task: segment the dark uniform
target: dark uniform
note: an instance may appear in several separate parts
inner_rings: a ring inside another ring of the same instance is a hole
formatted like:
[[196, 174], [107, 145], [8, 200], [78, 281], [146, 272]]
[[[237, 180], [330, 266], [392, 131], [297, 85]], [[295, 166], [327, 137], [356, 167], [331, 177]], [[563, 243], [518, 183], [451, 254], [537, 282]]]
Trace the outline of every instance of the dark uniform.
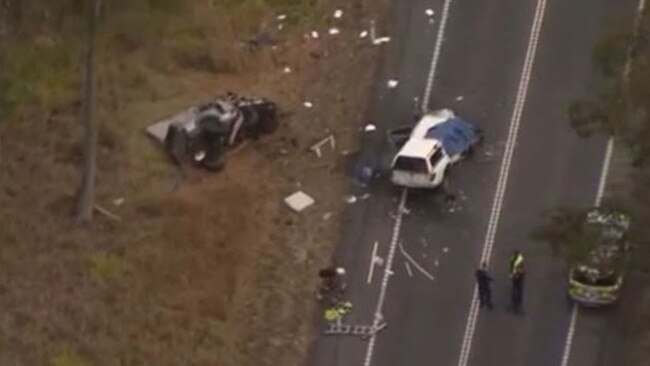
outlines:
[[487, 270], [485, 264], [482, 267], [476, 270], [475, 274], [478, 287], [480, 306], [482, 307], [487, 306], [488, 310], [493, 308], [491, 297], [491, 293], [490, 282], [493, 281]]
[[511, 303], [513, 311], [518, 312], [522, 310], [523, 298], [523, 291], [525, 274], [522, 267], [517, 268], [511, 276], [512, 286], [511, 299]]

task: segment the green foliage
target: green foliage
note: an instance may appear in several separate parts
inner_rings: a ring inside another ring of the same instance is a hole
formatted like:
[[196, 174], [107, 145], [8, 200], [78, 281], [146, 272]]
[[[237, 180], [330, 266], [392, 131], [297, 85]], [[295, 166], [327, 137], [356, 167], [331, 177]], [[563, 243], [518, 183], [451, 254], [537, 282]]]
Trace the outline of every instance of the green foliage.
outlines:
[[68, 346], [64, 346], [62, 347], [58, 347], [52, 354], [49, 361], [50, 366], [88, 366], [89, 364]]
[[0, 91], [0, 105], [6, 110], [10, 110], [17, 105], [34, 99], [49, 105], [60, 103], [70, 98], [77, 92], [75, 88], [78, 78], [79, 58], [68, 42], [43, 38], [31, 44], [25, 45], [13, 44], [10, 52], [6, 52], [0, 56], [0, 62], [3, 66], [0, 72], [0, 81], [4, 87]]
[[596, 239], [595, 233], [584, 230], [584, 221], [587, 210], [583, 209], [567, 208], [558, 208], [543, 215], [544, 222], [532, 231], [531, 236], [534, 240], [549, 244], [555, 255], [562, 254], [571, 264], [580, 258], [589, 251], [590, 246]]

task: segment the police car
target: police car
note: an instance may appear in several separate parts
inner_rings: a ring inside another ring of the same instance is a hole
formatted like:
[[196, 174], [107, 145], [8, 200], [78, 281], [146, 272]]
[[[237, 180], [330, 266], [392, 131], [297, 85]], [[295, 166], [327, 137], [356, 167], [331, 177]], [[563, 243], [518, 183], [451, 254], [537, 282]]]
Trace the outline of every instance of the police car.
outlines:
[[413, 188], [436, 188], [443, 182], [445, 175], [450, 167], [471, 154], [474, 147], [482, 141], [482, 131], [470, 123], [458, 118], [451, 109], [442, 109], [425, 114], [414, 127], [391, 132], [394, 138], [405, 132], [408, 136], [393, 160], [391, 166], [391, 182], [396, 185]]

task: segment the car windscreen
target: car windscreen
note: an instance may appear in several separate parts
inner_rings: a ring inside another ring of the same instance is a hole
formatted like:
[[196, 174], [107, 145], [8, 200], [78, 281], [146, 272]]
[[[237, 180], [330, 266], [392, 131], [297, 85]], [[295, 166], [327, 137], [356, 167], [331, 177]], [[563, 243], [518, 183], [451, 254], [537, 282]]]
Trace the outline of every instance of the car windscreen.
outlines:
[[421, 173], [426, 174], [428, 173], [428, 169], [425, 158], [420, 158], [401, 156], [396, 159], [394, 166], [394, 170], [405, 171], [416, 173]]

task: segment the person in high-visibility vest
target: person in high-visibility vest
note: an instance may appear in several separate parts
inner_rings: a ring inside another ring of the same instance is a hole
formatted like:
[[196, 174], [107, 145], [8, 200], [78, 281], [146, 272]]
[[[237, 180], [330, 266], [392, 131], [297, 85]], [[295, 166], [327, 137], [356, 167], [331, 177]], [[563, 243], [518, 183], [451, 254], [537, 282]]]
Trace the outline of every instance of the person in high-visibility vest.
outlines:
[[347, 301], [341, 301], [331, 306], [325, 310], [324, 315], [325, 320], [330, 321], [335, 321], [339, 319], [343, 316], [351, 311], [353, 306], [351, 302]]
[[522, 253], [518, 250], [515, 250], [511, 256], [510, 259], [510, 271], [509, 269], [510, 276], [513, 276], [518, 268], [523, 267], [524, 263], [524, 257]]

